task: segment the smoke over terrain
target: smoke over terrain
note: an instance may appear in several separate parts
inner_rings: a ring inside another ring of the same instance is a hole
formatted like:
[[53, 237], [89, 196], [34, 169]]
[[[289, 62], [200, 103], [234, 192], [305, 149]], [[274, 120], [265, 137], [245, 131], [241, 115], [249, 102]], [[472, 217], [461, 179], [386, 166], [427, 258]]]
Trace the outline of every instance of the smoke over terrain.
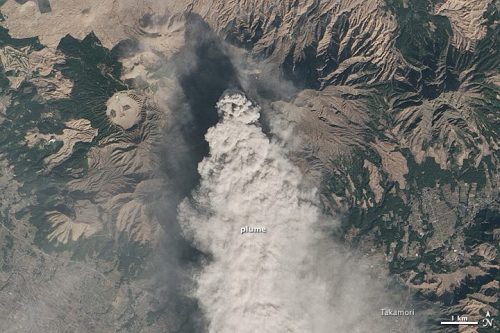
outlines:
[[[303, 332], [363, 332], [369, 328], [379, 333], [397, 328], [393, 320], [381, 319], [380, 308], [405, 303], [396, 292], [370, 280], [370, 270], [366, 262], [333, 241], [338, 226], [333, 217], [323, 215], [316, 187], [304, 178], [301, 171], [288, 157], [290, 145], [297, 149], [299, 139], [293, 137], [293, 122], [284, 115], [273, 115], [273, 110], [266, 110], [267, 120], [261, 117], [261, 108], [239, 91], [240, 83], [251, 92], [253, 97], [269, 106], [273, 98], [291, 93], [291, 83], [276, 77], [253, 80], [247, 68], [260, 65], [244, 63], [244, 51], [231, 49], [221, 41], [198, 15], [188, 15], [185, 28], [185, 46], [164, 65], [174, 85], [165, 84], [156, 94], [160, 107], [166, 109], [168, 116], [161, 147], [161, 158], [167, 193], [156, 212], [167, 232], [161, 244], [163, 249], [156, 254], [152, 271], [155, 281], [151, 286], [161, 298], [170, 298], [167, 308], [184, 304], [183, 295], [177, 294], [176, 287], [199, 303], [200, 310], [195, 303], [184, 328], [186, 332]], [[266, 233], [241, 233], [246, 228], [266, 228]], [[172, 256], [179, 256], [180, 264], [173, 260]]]
[[[498, 330], [499, 181], [500, 77], [498, 8], [492, 0], [347, 0], [337, 1], [193, 0], [88, 0], [0, 1], [0, 332], [139, 332], [222, 333], [277, 332], [308, 333], [454, 331], [455, 327], [440, 327], [439, 321], [459, 313], [478, 321], [491, 312]], [[384, 315], [384, 310], [408, 310], [408, 315]]]
[[[383, 332], [395, 327], [394, 322], [382, 320], [378, 312], [389, 299], [381, 285], [371, 283], [359, 261], [350, 257], [329, 239], [333, 224], [322, 215], [315, 191], [306, 188], [300, 170], [286, 158], [286, 154], [281, 145], [265, 136], [259, 124], [260, 108], [239, 92], [229, 91], [216, 103], [222, 120], [205, 135], [211, 152], [198, 166], [201, 182], [192, 199], [183, 201], [179, 209], [180, 222], [185, 232], [201, 250], [211, 254], [211, 259], [196, 278], [198, 286], [194, 294], [199, 300], [209, 322], [209, 332], [365, 332], [369, 329], [374, 332]], [[244, 227], [265, 229], [266, 233], [246, 233]]]

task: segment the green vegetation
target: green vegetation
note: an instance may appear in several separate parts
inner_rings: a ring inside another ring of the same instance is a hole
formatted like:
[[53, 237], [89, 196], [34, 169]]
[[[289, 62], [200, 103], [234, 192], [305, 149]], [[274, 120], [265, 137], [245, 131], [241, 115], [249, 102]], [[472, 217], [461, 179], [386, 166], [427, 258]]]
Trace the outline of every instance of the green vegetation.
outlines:
[[411, 152], [407, 149], [403, 149], [402, 151], [407, 161], [409, 172], [406, 176], [407, 182], [416, 188], [414, 189], [434, 188], [438, 184], [450, 184], [454, 188], [457, 183], [452, 172], [448, 170], [444, 170], [437, 164], [433, 158], [426, 158], [421, 164], [417, 164]]
[[65, 76], [74, 82], [74, 86], [70, 98], [52, 102], [51, 107], [60, 111], [61, 118], [65, 120], [76, 118], [85, 118], [91, 121], [92, 127], [97, 128], [99, 132], [96, 141], [109, 135], [113, 130], [108, 121], [105, 113], [107, 101], [115, 92], [128, 89], [120, 80], [121, 70], [121, 64], [113, 52], [103, 47], [100, 42], [94, 34], [90, 34], [81, 41], [68, 35], [61, 40], [58, 49], [65, 54], [66, 60], [64, 64], [56, 66]]

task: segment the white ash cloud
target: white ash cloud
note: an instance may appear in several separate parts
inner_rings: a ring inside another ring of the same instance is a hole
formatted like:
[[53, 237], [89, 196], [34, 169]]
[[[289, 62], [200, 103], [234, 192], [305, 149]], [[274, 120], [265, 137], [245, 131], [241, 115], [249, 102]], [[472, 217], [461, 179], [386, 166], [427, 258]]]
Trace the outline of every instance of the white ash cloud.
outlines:
[[[390, 298], [381, 296], [386, 292], [370, 279], [359, 261], [348, 255], [327, 237], [333, 230], [317, 205], [317, 192], [305, 186], [301, 172], [287, 157], [281, 145], [269, 139], [262, 131], [259, 125], [260, 108], [239, 92], [228, 92], [216, 103], [222, 120], [208, 131], [206, 138], [210, 147], [210, 154], [199, 164], [200, 184], [192, 199], [184, 201], [179, 207], [179, 220], [184, 231], [197, 247], [212, 255], [212, 260], [199, 272], [194, 296], [198, 298], [209, 323], [209, 332], [225, 333], [268, 332], [390, 332], [393, 322], [381, 319], [380, 309]], [[267, 227], [267, 234], [240, 234], [240, 227]]]

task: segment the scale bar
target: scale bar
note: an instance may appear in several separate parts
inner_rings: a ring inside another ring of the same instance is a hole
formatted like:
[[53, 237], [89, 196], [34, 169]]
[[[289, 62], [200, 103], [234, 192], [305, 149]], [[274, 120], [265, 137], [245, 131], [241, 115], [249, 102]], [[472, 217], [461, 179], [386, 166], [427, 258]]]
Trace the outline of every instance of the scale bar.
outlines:
[[478, 325], [478, 321], [460, 321], [456, 322], [450, 321], [443, 321], [442, 320], [441, 325]]

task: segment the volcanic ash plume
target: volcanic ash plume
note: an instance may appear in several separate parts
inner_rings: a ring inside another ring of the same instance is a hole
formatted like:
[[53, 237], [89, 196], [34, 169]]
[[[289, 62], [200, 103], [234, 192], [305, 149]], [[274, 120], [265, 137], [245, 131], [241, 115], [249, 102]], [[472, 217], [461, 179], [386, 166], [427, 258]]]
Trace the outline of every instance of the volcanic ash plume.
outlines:
[[[213, 261], [200, 273], [196, 295], [200, 300], [210, 322], [210, 332], [316, 332], [310, 317], [315, 305], [326, 301], [321, 299], [307, 300], [297, 295], [306, 293], [324, 298], [325, 292], [322, 283], [312, 283], [306, 270], [308, 248], [314, 240], [314, 227], [319, 215], [318, 209], [311, 203], [314, 199], [314, 193], [300, 192], [301, 172], [287, 160], [277, 144], [270, 142], [257, 123], [260, 109], [240, 93], [228, 93], [218, 102], [217, 106], [222, 118], [221, 122], [209, 130], [206, 136], [210, 146], [210, 155], [199, 164], [199, 171], [202, 181], [192, 203], [184, 202], [180, 207], [180, 219], [184, 229], [193, 239], [197, 246], [213, 255]], [[243, 227], [256, 228], [266, 228], [267, 233], [242, 233]]]
[[212, 255], [212, 259], [196, 277], [198, 286], [194, 296], [198, 298], [209, 322], [209, 332], [225, 333], [268, 332], [357, 332], [350, 324], [358, 321], [365, 300], [357, 301], [365, 285], [357, 281], [358, 272], [347, 272], [341, 255], [330, 246], [321, 245], [329, 242], [321, 231], [321, 216], [315, 193], [304, 189], [301, 171], [289, 161], [280, 145], [264, 135], [258, 123], [260, 109], [239, 92], [225, 93], [217, 104], [222, 120], [208, 131], [206, 137], [210, 147], [210, 155], [199, 164], [201, 183], [191, 201], [185, 200], [179, 207], [179, 219], [184, 231], [200, 249]]

